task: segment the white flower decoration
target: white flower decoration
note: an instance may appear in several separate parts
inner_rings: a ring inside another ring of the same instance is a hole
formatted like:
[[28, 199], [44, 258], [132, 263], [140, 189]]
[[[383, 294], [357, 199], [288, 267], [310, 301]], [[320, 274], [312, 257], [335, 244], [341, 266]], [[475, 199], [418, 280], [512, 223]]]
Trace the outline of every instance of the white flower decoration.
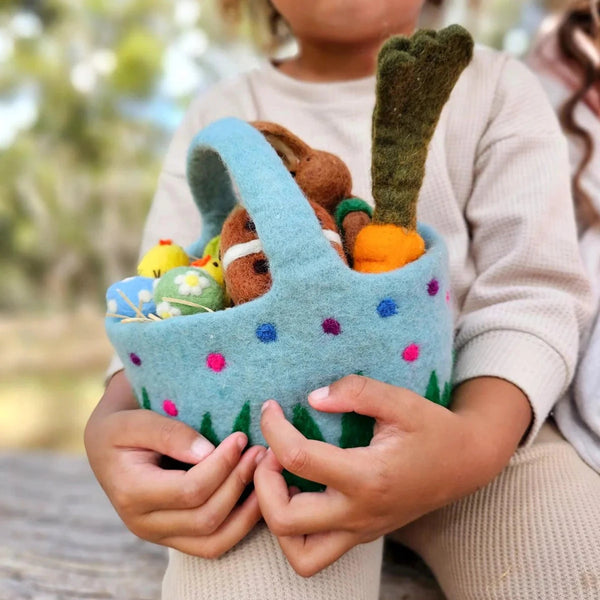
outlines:
[[156, 314], [162, 319], [166, 319], [182, 315], [181, 314], [181, 310], [179, 308], [172, 306], [169, 302], [163, 301], [157, 307]]
[[118, 309], [118, 304], [116, 300], [115, 299], [111, 299], [107, 301], [107, 313], [110, 314], [116, 314]]
[[138, 296], [138, 301], [144, 303], [144, 304], [149, 302], [153, 300], [153, 295], [151, 291], [146, 289], [144, 289], [139, 291]]
[[179, 294], [187, 296], [191, 295], [198, 296], [202, 294], [203, 290], [210, 287], [210, 281], [205, 277], [201, 275], [196, 271], [191, 270], [174, 278], [174, 282], [178, 287]]

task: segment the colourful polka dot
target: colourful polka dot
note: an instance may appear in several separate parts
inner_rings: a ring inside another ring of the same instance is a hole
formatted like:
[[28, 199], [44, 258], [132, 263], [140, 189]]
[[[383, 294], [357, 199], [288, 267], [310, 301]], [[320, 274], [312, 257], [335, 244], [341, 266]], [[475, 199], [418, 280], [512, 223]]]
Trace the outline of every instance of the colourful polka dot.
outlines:
[[450, 291], [447, 291], [446, 296], [446, 302], [449, 303], [450, 303], [451, 298]]
[[390, 317], [398, 313], [398, 307], [395, 301], [390, 298], [386, 298], [380, 302], [377, 308], [377, 311], [380, 317], [385, 318]]
[[175, 403], [170, 400], [165, 400], [163, 403], [163, 409], [166, 414], [172, 417], [176, 417], [179, 413]]
[[324, 333], [336, 336], [341, 334], [341, 325], [336, 319], [332, 318], [328, 318], [323, 321], [322, 326]]
[[140, 358], [137, 354], [133, 353], [130, 353], [129, 357], [132, 363], [136, 366], [141, 366], [142, 362]]
[[208, 368], [215, 372], [221, 372], [226, 366], [226, 362], [225, 358], [222, 354], [218, 353], [213, 353], [208, 356], [206, 361]]
[[277, 333], [276, 328], [272, 323], [266, 323], [259, 326], [256, 331], [256, 335], [259, 340], [264, 343], [269, 343], [277, 341]]
[[427, 287], [428, 291], [429, 296], [435, 296], [438, 294], [440, 287], [438, 280], [434, 278], [429, 282]]
[[402, 354], [403, 359], [408, 362], [414, 362], [419, 358], [420, 350], [419, 346], [416, 344], [411, 344], [405, 348]]

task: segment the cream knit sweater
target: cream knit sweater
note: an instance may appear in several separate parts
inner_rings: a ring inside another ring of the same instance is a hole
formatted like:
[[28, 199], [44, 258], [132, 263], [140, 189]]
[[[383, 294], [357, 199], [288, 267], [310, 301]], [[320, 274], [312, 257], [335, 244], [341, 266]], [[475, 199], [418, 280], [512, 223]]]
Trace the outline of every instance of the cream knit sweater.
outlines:
[[[420, 220], [434, 226], [445, 238], [449, 248], [456, 327], [455, 384], [477, 376], [498, 376], [515, 384], [529, 396], [535, 420], [526, 441], [530, 442], [573, 377], [581, 332], [590, 315], [590, 295], [579, 257], [570, 190], [567, 148], [553, 112], [538, 82], [518, 61], [478, 46], [471, 64], [463, 73], [445, 108], [430, 147], [418, 212]], [[185, 180], [186, 154], [193, 135], [210, 121], [232, 115], [247, 120], [269, 120], [284, 125], [314, 147], [336, 153], [348, 164], [354, 179], [353, 193], [371, 202], [370, 185], [371, 114], [374, 104], [374, 78], [332, 83], [309, 83], [291, 79], [269, 64], [218, 85], [192, 103], [171, 144], [144, 232], [142, 252], [164, 238], [172, 238], [184, 247], [198, 237], [202, 225]], [[116, 360], [110, 371], [120, 368]]]
[[[585, 341], [579, 366], [570, 394], [562, 398], [555, 407], [554, 415], [561, 432], [572, 444], [586, 462], [600, 474], [600, 223], [580, 223], [579, 232], [581, 256], [592, 286], [595, 310], [595, 322], [590, 332], [590, 339]], [[584, 103], [580, 103], [575, 112], [575, 117], [578, 124], [590, 133], [595, 143], [595, 149], [590, 163], [582, 175], [581, 184], [593, 203], [595, 209], [600, 215], [600, 118], [591, 111]], [[538, 75], [551, 103], [557, 113], [573, 92], [551, 73], [541, 71]], [[571, 172], [575, 173], [583, 156], [583, 147], [575, 137], [571, 136], [569, 140]]]

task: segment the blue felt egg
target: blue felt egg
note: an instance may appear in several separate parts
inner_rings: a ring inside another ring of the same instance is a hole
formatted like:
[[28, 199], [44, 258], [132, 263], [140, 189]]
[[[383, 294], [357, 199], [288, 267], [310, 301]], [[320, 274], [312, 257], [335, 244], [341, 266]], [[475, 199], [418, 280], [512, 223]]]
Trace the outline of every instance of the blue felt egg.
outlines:
[[127, 278], [112, 285], [108, 288], [106, 296], [107, 306], [107, 315], [119, 315], [125, 317], [136, 317], [140, 316], [138, 311], [134, 310], [133, 305], [145, 316], [156, 311], [156, 306], [154, 300], [154, 291], [155, 279], [141, 276]]

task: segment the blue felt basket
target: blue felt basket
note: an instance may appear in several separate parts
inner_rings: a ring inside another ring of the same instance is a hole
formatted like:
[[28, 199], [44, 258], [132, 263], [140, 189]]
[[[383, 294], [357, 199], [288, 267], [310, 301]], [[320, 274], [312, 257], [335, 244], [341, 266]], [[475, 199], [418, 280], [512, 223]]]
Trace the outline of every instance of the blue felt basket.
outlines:
[[423, 224], [418, 228], [426, 243], [426, 254], [401, 269], [381, 274], [360, 274], [345, 265], [327, 240], [311, 207], [271, 146], [256, 129], [241, 121], [229, 118], [211, 124], [196, 136], [189, 151], [188, 180], [204, 221], [202, 238], [189, 250], [197, 254], [208, 240], [219, 232], [225, 217], [238, 202], [249, 210], [267, 256], [273, 281], [271, 290], [262, 297], [227, 310], [172, 318], [164, 321], [123, 323], [114, 318], [106, 318], [106, 330], [124, 364], [127, 375], [142, 406], [183, 421], [217, 442], [236, 430], [246, 430], [252, 443], [265, 444], [260, 428], [260, 407], [266, 399], [276, 399], [293, 422], [308, 435], [344, 447], [368, 443], [369, 424], [353, 415], [330, 415], [311, 410], [306, 400], [309, 392], [354, 372], [409, 389], [445, 405], [449, 397], [452, 360], [453, 321], [449, 303], [449, 274], [446, 248], [439, 234]]

